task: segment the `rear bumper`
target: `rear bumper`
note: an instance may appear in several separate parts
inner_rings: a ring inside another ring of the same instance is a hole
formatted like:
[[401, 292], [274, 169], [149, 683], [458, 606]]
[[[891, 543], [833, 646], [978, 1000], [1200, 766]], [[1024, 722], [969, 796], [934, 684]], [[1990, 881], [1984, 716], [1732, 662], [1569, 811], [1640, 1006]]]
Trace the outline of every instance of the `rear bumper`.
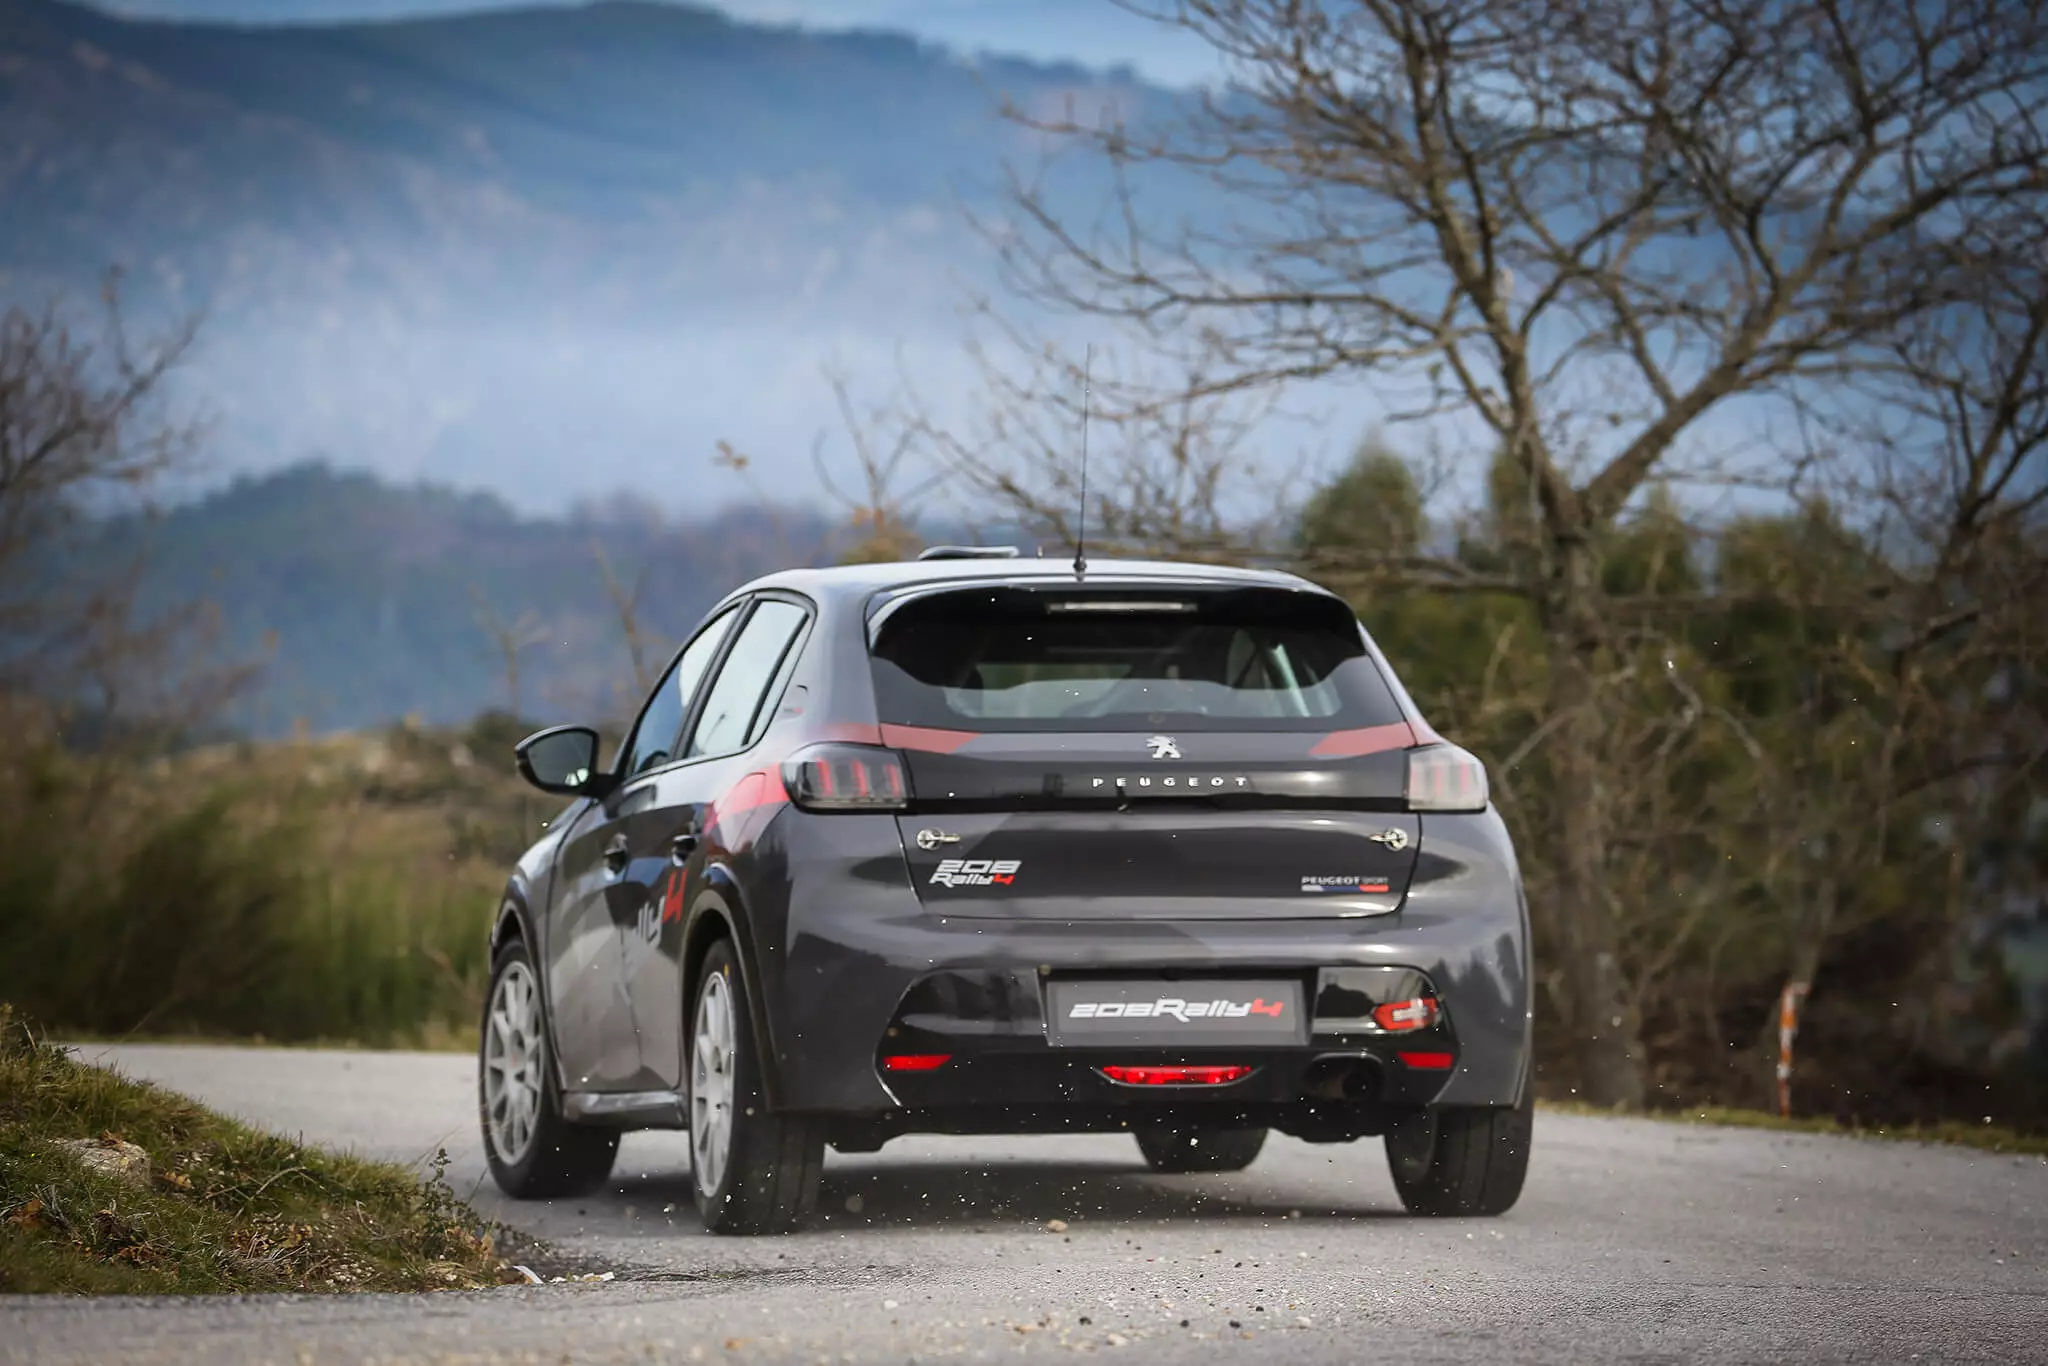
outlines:
[[[1521, 1098], [1530, 1057], [1530, 971], [1526, 909], [1511, 844], [1497, 815], [1426, 816], [1415, 878], [1398, 913], [1372, 918], [1068, 922], [941, 919], [922, 908], [899, 859], [878, 858], [871, 818], [785, 816], [766, 834], [764, 854], [786, 858], [787, 906], [753, 909], [760, 979], [775, 1062], [774, 1092], [778, 1108], [822, 1114], [887, 1131], [1029, 1131], [1113, 1127], [1137, 1117], [1194, 1111], [1216, 1122], [1230, 1115], [1300, 1118], [1329, 1055], [1349, 1056], [1376, 1073], [1375, 1104], [1507, 1105]], [[1312, 999], [1333, 968], [1410, 969], [1427, 977], [1446, 1013], [1442, 1029], [1380, 1038], [1315, 1031], [1303, 1046], [1268, 1051], [1051, 1048], [1044, 1039], [1045, 982], [1072, 974], [1186, 981], [1251, 976], [1297, 978]], [[1204, 1061], [1255, 1063], [1254, 1075], [1226, 1087], [1139, 1087], [1113, 1084], [1095, 1070], [1099, 1064]], [[883, 1073], [878, 1058], [894, 1052], [946, 1054], [951, 1061], [929, 1074]], [[1323, 1098], [1332, 1123], [1373, 1131], [1363, 1098]], [[1451, 1067], [1409, 1067], [1398, 1056], [1401, 1051], [1452, 1052]], [[935, 1010], [932, 983], [954, 1004]]]

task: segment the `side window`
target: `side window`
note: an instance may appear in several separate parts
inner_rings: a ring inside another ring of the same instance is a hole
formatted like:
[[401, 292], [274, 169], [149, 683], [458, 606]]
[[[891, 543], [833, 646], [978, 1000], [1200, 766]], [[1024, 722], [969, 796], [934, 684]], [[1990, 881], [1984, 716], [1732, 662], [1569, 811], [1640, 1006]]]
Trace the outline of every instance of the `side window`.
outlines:
[[705, 628], [684, 651], [652, 693], [634, 733], [624, 771], [628, 777], [669, 762], [690, 701], [738, 615], [737, 609], [725, 612]]
[[780, 665], [771, 681], [756, 711], [755, 718], [743, 742], [743, 748], [751, 748], [767, 731], [775, 716], [802, 654], [807, 639], [808, 622], [800, 624], [791, 644], [784, 651]]
[[688, 757], [713, 756], [737, 752], [748, 745], [770, 681], [776, 677], [792, 642], [808, 618], [804, 609], [779, 600], [762, 601], [741, 632], [709, 692], [688, 751]]

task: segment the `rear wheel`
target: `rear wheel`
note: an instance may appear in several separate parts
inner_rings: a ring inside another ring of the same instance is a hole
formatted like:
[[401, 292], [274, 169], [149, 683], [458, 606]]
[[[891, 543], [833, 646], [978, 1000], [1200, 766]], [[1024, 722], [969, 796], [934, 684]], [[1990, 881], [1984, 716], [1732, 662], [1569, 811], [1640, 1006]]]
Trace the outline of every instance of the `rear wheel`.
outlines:
[[1384, 1141], [1398, 1194], [1409, 1213], [1428, 1216], [1500, 1215], [1517, 1203], [1526, 1175], [1533, 1134], [1533, 1093], [1514, 1107], [1480, 1108], [1437, 1108], [1405, 1114], [1388, 1128]]
[[575, 1125], [564, 1117], [547, 1038], [538, 974], [523, 942], [513, 938], [497, 954], [481, 1032], [479, 1064], [480, 1116], [487, 1164], [498, 1187], [514, 1199], [536, 1199], [587, 1193], [602, 1186], [612, 1170], [620, 1137], [619, 1130]]
[[743, 1235], [782, 1233], [794, 1227], [815, 1208], [822, 1179], [824, 1124], [815, 1118], [773, 1113], [766, 1107], [760, 1056], [744, 991], [730, 944], [721, 940], [706, 954], [693, 1011], [689, 1055], [689, 1120], [694, 1196], [705, 1226], [713, 1233]]
[[1135, 1134], [1141, 1153], [1152, 1170], [1165, 1173], [1234, 1172], [1248, 1167], [1262, 1150], [1268, 1131], [1263, 1128], [1216, 1128], [1196, 1126], [1149, 1125], [1138, 1129]]

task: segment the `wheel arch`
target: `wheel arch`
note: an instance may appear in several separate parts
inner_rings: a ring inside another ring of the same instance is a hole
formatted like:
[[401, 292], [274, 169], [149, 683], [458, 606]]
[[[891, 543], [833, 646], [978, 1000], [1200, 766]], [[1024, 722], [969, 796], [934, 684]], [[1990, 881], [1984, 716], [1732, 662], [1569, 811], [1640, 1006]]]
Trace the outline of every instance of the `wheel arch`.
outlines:
[[683, 1036], [687, 1058], [690, 1015], [694, 1013], [703, 964], [712, 946], [721, 939], [731, 943], [741, 977], [768, 1106], [779, 1108], [782, 1095], [780, 1063], [754, 948], [737, 883], [725, 867], [715, 865], [693, 902], [686, 923], [681, 966], [685, 1017]]
[[507, 941], [517, 938], [524, 942], [538, 969], [541, 955], [541, 945], [534, 929], [523, 889], [515, 881], [507, 887], [493, 922], [488, 945], [489, 954], [493, 960]]
[[[534, 916], [520, 880], [515, 879], [506, 886], [493, 921], [488, 944], [489, 963], [494, 967], [498, 956], [507, 944], [516, 941], [523, 945], [539, 988], [539, 1009], [547, 1043], [549, 1068], [559, 1089], [567, 1091], [567, 1079], [561, 1070], [561, 1051], [552, 1006], [547, 959]], [[489, 1010], [489, 990], [487, 986], [484, 1009]]]

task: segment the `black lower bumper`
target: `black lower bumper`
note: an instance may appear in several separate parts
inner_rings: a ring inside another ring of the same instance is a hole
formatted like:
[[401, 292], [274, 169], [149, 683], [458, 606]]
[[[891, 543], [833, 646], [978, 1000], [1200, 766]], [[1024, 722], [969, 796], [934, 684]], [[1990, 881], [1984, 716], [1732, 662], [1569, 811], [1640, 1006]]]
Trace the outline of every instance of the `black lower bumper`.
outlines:
[[[998, 1133], [1116, 1130], [1151, 1123], [1273, 1128], [1313, 1140], [1341, 1141], [1383, 1131], [1386, 1112], [1430, 1105], [1442, 1094], [1455, 1066], [1459, 1043], [1447, 1012], [1427, 1027], [1388, 1032], [1372, 1022], [1372, 1008], [1424, 997], [1435, 1001], [1435, 988], [1423, 975], [1404, 968], [1307, 969], [1299, 976], [1303, 999], [1315, 1005], [1296, 1042], [1284, 1047], [1056, 1046], [1048, 1042], [1036, 992], [1014, 974], [947, 972], [925, 977], [907, 995], [873, 1059], [878, 1079], [895, 1105], [869, 1114], [834, 1119], [835, 1143], [858, 1151], [905, 1132]], [[1213, 973], [1170, 979], [1193, 996], [1199, 986], [1228, 984], [1230, 977]]]
[[[1272, 1128], [1314, 1141], [1343, 1141], [1383, 1131], [1388, 1112], [1428, 1105], [1440, 1094], [1450, 1073], [1433, 1054], [1426, 1068], [1403, 1063], [1394, 1049], [1301, 1049], [1255, 1055], [1237, 1051], [1189, 1054], [1147, 1050], [982, 1051], [951, 1055], [911, 1054], [921, 1062], [944, 1055], [947, 1061], [928, 1070], [883, 1073], [884, 1083], [900, 1104], [895, 1109], [833, 1119], [834, 1142], [846, 1150], [860, 1150], [903, 1132], [978, 1134], [1114, 1131], [1149, 1124]], [[1190, 1065], [1250, 1069], [1246, 1075], [1226, 1082], [1167, 1084], [1116, 1081], [1105, 1069], [1162, 1070]], [[918, 1040], [918, 1047], [936, 1047], [936, 1040]]]

